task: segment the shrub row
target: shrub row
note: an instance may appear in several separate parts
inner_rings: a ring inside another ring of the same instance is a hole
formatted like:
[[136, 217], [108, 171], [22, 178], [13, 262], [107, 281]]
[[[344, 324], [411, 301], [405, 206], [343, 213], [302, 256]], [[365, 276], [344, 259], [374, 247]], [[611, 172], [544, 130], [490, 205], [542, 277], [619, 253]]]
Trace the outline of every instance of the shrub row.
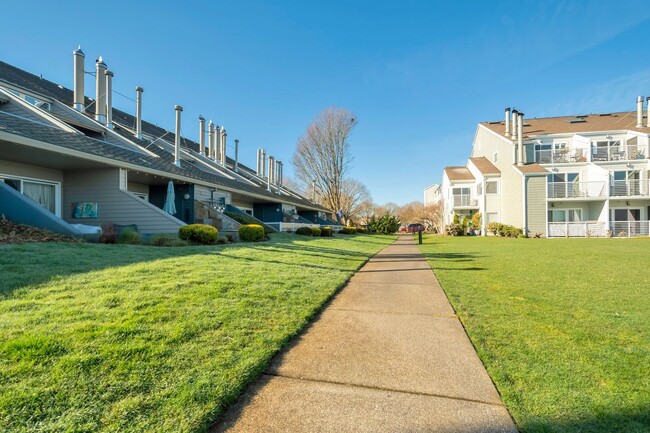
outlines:
[[[328, 235], [323, 235], [322, 232], [321, 228], [315, 227], [301, 227], [297, 229], [296, 229], [295, 233], [299, 235], [317, 237], [326, 236]], [[327, 227], [325, 228], [329, 228], [330, 235], [328, 236], [331, 236], [331, 228]]]
[[456, 223], [452, 223], [445, 226], [445, 235], [450, 236], [460, 236], [463, 234], [464, 230], [461, 224]]
[[325, 226], [321, 228], [321, 237], [331, 237], [332, 235], [332, 228], [328, 226]]
[[351, 227], [345, 226], [337, 233], [348, 235], [356, 234], [357, 232], [357, 228], [355, 227]]
[[486, 230], [496, 236], [496, 235], [504, 237], [519, 237], [524, 236], [522, 229], [516, 227], [495, 222], [491, 222], [486, 225]]

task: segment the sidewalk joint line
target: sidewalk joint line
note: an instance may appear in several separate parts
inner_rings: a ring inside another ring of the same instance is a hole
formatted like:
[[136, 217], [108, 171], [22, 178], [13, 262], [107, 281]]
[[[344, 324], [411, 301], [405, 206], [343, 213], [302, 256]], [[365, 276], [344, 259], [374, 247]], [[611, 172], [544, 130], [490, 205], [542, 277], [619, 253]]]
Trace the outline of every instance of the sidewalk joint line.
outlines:
[[505, 405], [501, 403], [497, 403], [474, 399], [450, 396], [441, 394], [413, 391], [407, 391], [384, 387], [359, 384], [316, 379], [301, 377], [297, 377], [268, 372], [264, 372], [263, 375], [307, 382], [329, 384], [380, 391], [392, 392], [396, 393], [422, 396], [429, 397], [434, 397], [481, 404], [505, 408]]
[[456, 319], [459, 317], [454, 314], [434, 314], [420, 313], [404, 312], [396, 311], [374, 310], [367, 310], [347, 308], [342, 308], [330, 307], [329, 309], [336, 311], [358, 312], [367, 313], [389, 314], [398, 315], [408, 315], [429, 317], [436, 318], [443, 318]]

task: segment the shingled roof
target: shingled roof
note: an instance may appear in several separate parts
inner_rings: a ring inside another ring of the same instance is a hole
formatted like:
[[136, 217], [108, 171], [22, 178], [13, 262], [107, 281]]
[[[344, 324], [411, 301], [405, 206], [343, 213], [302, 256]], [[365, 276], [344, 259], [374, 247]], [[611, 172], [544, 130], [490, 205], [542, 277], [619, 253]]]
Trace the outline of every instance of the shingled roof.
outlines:
[[[583, 133], [603, 131], [630, 130], [650, 134], [650, 127], [636, 128], [636, 111], [630, 112], [622, 112], [599, 114], [578, 115], [542, 118], [528, 118], [524, 117], [524, 125], [523, 127], [524, 137], [536, 137], [542, 135], [569, 133]], [[501, 135], [505, 134], [505, 121], [499, 122], [483, 122], [479, 124]], [[646, 118], [643, 123], [646, 124]]]
[[444, 170], [448, 178], [452, 181], [475, 180], [475, 179], [470, 170], [465, 167], [461, 166], [447, 166]]
[[[173, 155], [162, 147], [162, 143], [136, 139], [128, 128], [135, 124], [135, 117], [123, 111], [113, 108], [114, 132], [151, 152], [157, 156], [86, 136], [82, 134], [75, 134], [42, 123], [0, 112], [0, 131], [33, 139], [42, 142], [82, 152], [92, 156], [102, 157], [152, 170], [164, 172], [221, 186], [227, 189], [306, 207], [326, 211], [330, 210], [314, 204], [295, 193], [279, 195], [268, 191], [265, 187], [265, 183], [254, 177], [255, 171], [238, 162], [239, 174], [255, 183], [255, 185], [223, 176], [218, 174], [218, 169], [214, 170], [186, 160], [181, 162], [181, 167], [175, 166]], [[59, 101], [71, 107], [74, 91], [0, 61], [0, 82], [4, 82]], [[160, 137], [170, 145], [175, 141], [175, 133], [143, 120], [142, 124], [143, 132], [149, 136]], [[199, 144], [191, 140], [182, 138], [182, 148], [191, 152], [193, 159], [202, 158], [198, 153]], [[227, 157], [227, 165], [232, 167], [235, 161]], [[86, 108], [94, 101], [86, 97]], [[87, 109], [86, 113], [90, 118], [94, 113]], [[203, 156], [204, 162], [210, 164], [209, 160]]]
[[485, 175], [494, 174], [500, 174], [501, 172], [496, 166], [485, 157], [471, 157], [469, 159], [480, 172]]

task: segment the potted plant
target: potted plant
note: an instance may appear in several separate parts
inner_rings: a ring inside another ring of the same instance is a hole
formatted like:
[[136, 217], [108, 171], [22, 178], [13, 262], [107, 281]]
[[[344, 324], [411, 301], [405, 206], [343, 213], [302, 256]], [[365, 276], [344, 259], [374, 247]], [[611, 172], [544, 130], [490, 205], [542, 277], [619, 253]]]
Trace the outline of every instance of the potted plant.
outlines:
[[473, 234], [477, 236], [481, 234], [481, 213], [475, 213], [472, 217], [470, 225], [470, 227], [473, 231]]

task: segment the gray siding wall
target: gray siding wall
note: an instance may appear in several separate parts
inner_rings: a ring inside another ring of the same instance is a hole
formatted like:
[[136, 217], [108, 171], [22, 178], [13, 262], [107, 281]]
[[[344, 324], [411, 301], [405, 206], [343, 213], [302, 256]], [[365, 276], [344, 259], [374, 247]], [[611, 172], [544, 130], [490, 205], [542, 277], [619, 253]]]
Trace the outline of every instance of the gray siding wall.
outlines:
[[[155, 233], [176, 233], [183, 222], [165, 213], [160, 209], [132, 194], [120, 188], [120, 170], [116, 168], [69, 171], [64, 172], [62, 216], [64, 220], [74, 224], [78, 223], [92, 225], [99, 225], [105, 223], [126, 224], [136, 224], [140, 233], [146, 234]], [[78, 219], [72, 218], [73, 202], [98, 202], [98, 219]]]
[[[211, 192], [210, 188], [200, 185], [194, 185], [194, 199], [203, 202], [209, 201], [211, 199]], [[216, 190], [212, 195], [215, 200], [219, 200], [221, 198], [225, 198], [226, 204], [230, 204], [231, 200], [230, 199], [231, 197], [229, 193], [222, 191]]]
[[526, 177], [527, 203], [527, 226], [528, 230], [527, 235], [531, 236], [537, 233], [542, 233], [542, 236], [546, 237], [546, 222], [547, 218], [546, 201], [546, 176]]
[[63, 182], [63, 172], [60, 170], [46, 168], [32, 165], [28, 165], [7, 161], [0, 160], [0, 174], [10, 175], [43, 180], [54, 182]]

